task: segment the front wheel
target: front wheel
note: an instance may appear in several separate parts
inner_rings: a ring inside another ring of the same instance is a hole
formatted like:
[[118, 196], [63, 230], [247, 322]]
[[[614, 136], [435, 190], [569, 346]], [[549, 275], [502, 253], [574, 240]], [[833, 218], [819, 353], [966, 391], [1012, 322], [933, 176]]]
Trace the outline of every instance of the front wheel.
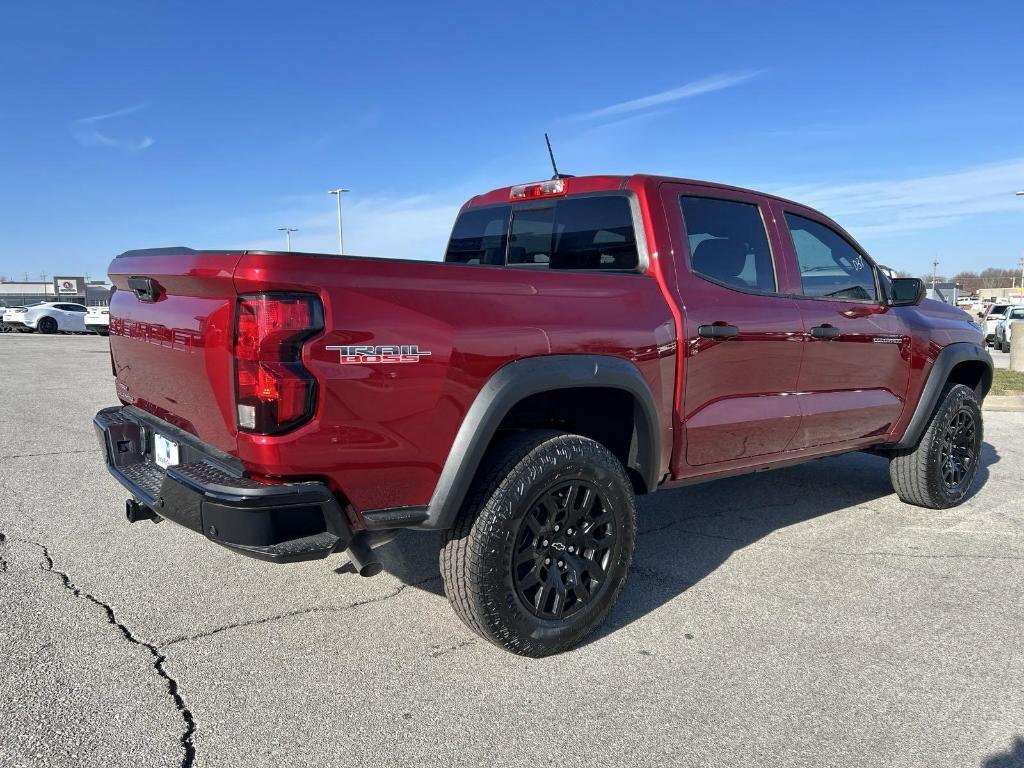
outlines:
[[623, 588], [636, 542], [636, 510], [632, 486], [621, 463], [601, 443], [576, 435], [540, 430], [517, 434], [494, 445], [485, 458], [453, 529], [449, 531], [439, 559], [447, 595], [457, 615], [476, 633], [495, 644], [519, 655], [538, 657], [558, 653], [578, 643], [604, 620]]
[[890, 458], [890, 476], [893, 486], [901, 500], [914, 505], [935, 509], [951, 508], [964, 500], [976, 478], [979, 467], [983, 436], [982, 413], [973, 389], [961, 384], [946, 384], [938, 405], [916, 447], [896, 453]]

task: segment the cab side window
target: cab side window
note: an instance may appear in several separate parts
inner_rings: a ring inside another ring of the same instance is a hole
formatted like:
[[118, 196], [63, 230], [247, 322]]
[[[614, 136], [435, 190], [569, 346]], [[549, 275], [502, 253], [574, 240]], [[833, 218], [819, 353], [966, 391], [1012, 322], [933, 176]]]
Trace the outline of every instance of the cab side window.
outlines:
[[803, 295], [811, 297], [840, 300], [875, 301], [877, 296], [873, 267], [864, 258], [846, 239], [830, 228], [818, 222], [787, 212], [785, 217], [799, 264]]
[[776, 293], [776, 280], [772, 256], [762, 216], [757, 205], [739, 201], [683, 195], [680, 199], [683, 217], [689, 241], [691, 270], [696, 274], [713, 282], [745, 291], [768, 293]]

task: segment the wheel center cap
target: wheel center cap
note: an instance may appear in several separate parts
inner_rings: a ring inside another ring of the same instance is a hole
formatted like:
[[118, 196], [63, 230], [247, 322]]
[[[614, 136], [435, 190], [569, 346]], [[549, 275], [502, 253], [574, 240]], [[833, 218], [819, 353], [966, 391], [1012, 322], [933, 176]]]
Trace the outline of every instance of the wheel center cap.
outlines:
[[554, 549], [558, 551], [562, 551], [566, 550], [566, 544], [562, 541], [553, 541], [550, 546]]

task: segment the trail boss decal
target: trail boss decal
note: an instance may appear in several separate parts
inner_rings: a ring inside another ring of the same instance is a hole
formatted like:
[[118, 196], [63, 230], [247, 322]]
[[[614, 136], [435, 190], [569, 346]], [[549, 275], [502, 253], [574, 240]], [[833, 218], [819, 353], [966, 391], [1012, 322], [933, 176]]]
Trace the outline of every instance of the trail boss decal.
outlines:
[[430, 351], [421, 351], [417, 345], [352, 346], [340, 346], [328, 345], [326, 349], [339, 352], [339, 363], [343, 365], [354, 364], [389, 364], [418, 363], [422, 357], [431, 355]]

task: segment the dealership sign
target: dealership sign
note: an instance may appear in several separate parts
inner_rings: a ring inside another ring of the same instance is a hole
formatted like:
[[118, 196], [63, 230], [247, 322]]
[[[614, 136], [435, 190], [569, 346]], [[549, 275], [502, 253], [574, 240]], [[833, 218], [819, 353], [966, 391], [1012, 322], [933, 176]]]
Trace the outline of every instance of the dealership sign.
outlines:
[[72, 296], [83, 295], [83, 291], [84, 278], [80, 277], [54, 277], [54, 283], [56, 294], [60, 296]]

